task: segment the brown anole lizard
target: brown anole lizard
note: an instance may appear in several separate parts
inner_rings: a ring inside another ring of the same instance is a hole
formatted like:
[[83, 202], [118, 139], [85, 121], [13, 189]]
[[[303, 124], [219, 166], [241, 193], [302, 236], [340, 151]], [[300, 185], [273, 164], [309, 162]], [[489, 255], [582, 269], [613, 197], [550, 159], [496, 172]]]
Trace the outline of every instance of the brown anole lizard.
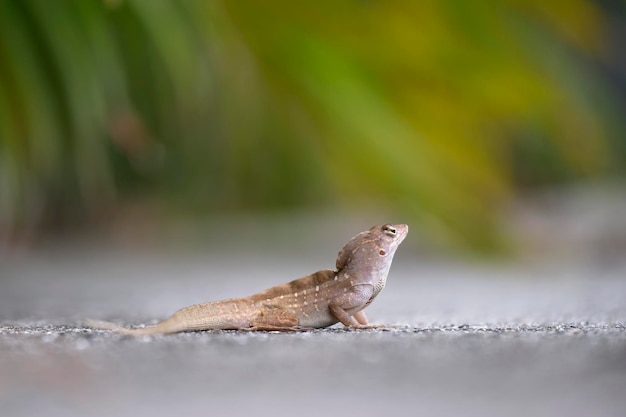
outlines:
[[408, 226], [404, 224], [395, 225], [387, 224], [382, 226], [376, 226], [355, 236], [340, 250], [336, 263], [337, 270], [322, 270], [282, 285], [276, 286], [251, 296], [194, 305], [179, 310], [169, 318], [157, 324], [145, 327], [129, 328], [106, 322], [90, 320], [86, 324], [92, 328], [112, 330], [122, 334], [146, 335], [193, 331], [225, 329], [242, 330], [293, 331], [327, 327], [339, 322], [350, 328], [371, 328], [380, 327], [369, 325], [363, 309], [369, 305], [384, 287], [395, 251], [408, 233]]

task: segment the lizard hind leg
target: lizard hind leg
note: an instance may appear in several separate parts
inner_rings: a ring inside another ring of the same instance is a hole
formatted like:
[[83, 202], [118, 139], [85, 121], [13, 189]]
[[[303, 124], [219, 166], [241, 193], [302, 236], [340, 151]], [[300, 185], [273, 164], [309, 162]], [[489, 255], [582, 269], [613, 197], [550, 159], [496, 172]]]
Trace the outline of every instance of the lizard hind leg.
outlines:
[[252, 320], [248, 329], [244, 329], [242, 330], [265, 331], [298, 331], [307, 330], [307, 329], [299, 327], [299, 322], [298, 318], [281, 310], [278, 309], [267, 312], [261, 312]]

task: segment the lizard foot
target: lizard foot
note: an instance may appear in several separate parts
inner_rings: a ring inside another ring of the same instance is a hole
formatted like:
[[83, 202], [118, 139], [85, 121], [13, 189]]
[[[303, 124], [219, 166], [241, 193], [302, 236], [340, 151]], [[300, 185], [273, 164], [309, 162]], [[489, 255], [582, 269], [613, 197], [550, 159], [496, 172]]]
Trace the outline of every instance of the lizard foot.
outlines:
[[364, 330], [385, 329], [396, 329], [400, 327], [394, 325], [374, 324], [351, 324], [350, 326], [346, 326], [347, 329], [352, 330]]

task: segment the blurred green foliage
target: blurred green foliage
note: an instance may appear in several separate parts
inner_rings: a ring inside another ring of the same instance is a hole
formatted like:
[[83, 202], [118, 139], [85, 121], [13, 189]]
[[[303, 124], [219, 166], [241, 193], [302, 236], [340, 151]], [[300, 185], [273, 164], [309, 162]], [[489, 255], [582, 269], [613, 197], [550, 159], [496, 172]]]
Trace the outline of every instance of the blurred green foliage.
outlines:
[[258, 210], [303, 206], [326, 207], [333, 204], [389, 206], [434, 235], [480, 247], [490, 247], [499, 240], [494, 214], [520, 188], [595, 175], [622, 173], [626, 152], [622, 98], [605, 74], [614, 68], [607, 13], [591, 0], [470, 2], [460, 1], [334, 1], [72, 0], [0, 0], [0, 232], [7, 236], [106, 217], [128, 199], [145, 198], [162, 205], [191, 211]]

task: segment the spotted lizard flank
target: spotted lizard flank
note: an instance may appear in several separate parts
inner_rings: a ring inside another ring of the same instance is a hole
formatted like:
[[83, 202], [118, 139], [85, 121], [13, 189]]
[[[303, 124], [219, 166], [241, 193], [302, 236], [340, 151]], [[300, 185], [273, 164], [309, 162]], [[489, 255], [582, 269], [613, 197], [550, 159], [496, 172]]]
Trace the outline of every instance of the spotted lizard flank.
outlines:
[[369, 325], [363, 309], [369, 305], [384, 287], [395, 252], [408, 233], [408, 226], [404, 224], [376, 226], [355, 236], [340, 249], [336, 263], [336, 270], [322, 270], [282, 285], [276, 286], [251, 296], [189, 306], [178, 311], [169, 318], [157, 324], [145, 327], [129, 328], [107, 322], [88, 320], [87, 325], [92, 328], [110, 330], [127, 335], [147, 335], [194, 331], [223, 329], [240, 330], [293, 331], [327, 327], [339, 322], [350, 328], [368, 328], [379, 327]]

